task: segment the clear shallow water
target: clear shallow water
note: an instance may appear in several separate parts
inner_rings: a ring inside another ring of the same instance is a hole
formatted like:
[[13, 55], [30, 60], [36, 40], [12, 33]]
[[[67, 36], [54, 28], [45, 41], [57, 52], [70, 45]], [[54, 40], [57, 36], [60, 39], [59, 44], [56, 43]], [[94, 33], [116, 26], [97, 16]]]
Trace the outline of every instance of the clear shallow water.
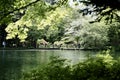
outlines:
[[73, 64], [79, 63], [77, 62], [82, 61], [85, 59], [87, 58], [85, 57], [89, 54], [90, 55], [95, 55], [96, 53], [97, 52], [89, 51], [81, 51], [75, 50], [77, 51], [71, 50], [1, 50], [0, 53], [0, 80], [19, 80], [21, 76], [24, 71], [28, 71], [39, 66], [42, 66], [48, 63], [50, 59], [51, 56], [59, 56], [63, 58], [65, 58], [72, 61], [70, 62]]

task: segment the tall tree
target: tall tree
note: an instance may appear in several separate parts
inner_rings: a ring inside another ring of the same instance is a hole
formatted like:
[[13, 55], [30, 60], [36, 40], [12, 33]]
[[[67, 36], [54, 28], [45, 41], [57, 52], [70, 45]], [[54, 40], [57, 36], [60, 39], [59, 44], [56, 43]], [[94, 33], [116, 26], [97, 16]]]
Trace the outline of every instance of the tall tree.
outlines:
[[51, 26], [49, 27], [53, 28], [57, 25], [59, 25], [64, 18], [71, 15], [69, 15], [70, 13], [70, 8], [65, 7], [61, 7], [54, 9], [56, 10], [51, 10], [51, 6], [48, 4], [43, 3], [45, 2], [41, 3], [42, 2], [38, 3], [40, 2], [36, 3], [37, 5], [29, 7], [27, 10], [25, 15], [19, 20], [15, 22], [9, 24], [7, 28], [6, 29], [7, 33], [8, 32], [7, 40], [8, 39], [14, 38], [17, 34], [18, 36], [18, 38], [22, 40], [25, 40], [23, 39], [27, 38], [27, 33], [29, 30], [31, 26], [37, 26], [38, 29], [43, 29], [47, 26]]

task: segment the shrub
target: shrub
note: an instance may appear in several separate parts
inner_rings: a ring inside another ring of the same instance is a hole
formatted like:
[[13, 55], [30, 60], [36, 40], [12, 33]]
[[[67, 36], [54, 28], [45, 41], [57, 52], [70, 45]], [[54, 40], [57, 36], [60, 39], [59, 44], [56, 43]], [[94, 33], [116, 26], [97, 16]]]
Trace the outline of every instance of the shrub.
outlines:
[[91, 57], [84, 61], [77, 64], [73, 65], [68, 64], [68, 61], [65, 59], [61, 59], [60, 57], [56, 57], [52, 58], [50, 63], [45, 67], [41, 69], [37, 69], [33, 70], [32, 71], [28, 73], [24, 73], [22, 79], [23, 80], [120, 80], [120, 59], [116, 59], [116, 60], [109, 54], [107, 54], [111, 52], [108, 51], [106, 52], [101, 52], [106, 54], [99, 54], [95, 56], [97, 57]]

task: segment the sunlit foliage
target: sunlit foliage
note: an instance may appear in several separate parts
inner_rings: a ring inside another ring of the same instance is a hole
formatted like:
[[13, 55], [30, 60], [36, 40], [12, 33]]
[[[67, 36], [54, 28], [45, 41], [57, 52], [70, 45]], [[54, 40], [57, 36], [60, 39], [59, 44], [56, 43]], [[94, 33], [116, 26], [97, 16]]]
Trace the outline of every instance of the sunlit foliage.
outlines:
[[[21, 11], [22, 10], [27, 11], [25, 10], [29, 8], [27, 7], [34, 6], [38, 5], [38, 2], [40, 4], [44, 2], [44, 3], [48, 2], [46, 3], [50, 3], [49, 4], [54, 6], [54, 8], [53, 7], [49, 9], [54, 9], [61, 6], [63, 5], [67, 5], [68, 0], [56, 0], [58, 1], [54, 0], [48, 0], [50, 1], [44, 0], [19, 0], [21, 1], [17, 0], [1, 0], [0, 3], [0, 24], [5, 23], [5, 24], [11, 22], [12, 21], [11, 18], [16, 15], [16, 12], [21, 14], [20, 10]], [[22, 13], [22, 17], [24, 14], [26, 13]]]
[[[31, 38], [35, 39], [34, 42], [36, 42], [38, 38], [39, 39], [43, 39], [53, 44], [57, 41], [57, 42], [61, 41], [66, 43], [65, 44], [71, 43], [77, 45], [81, 46], [81, 48], [103, 48], [107, 45], [108, 41], [107, 33], [108, 29], [108, 26], [101, 21], [100, 23], [89, 24], [95, 20], [99, 21], [101, 20], [105, 20], [105, 22], [109, 22], [117, 20], [119, 17], [118, 12], [119, 14], [119, 9], [117, 8], [112, 8], [114, 7], [110, 5], [113, 3], [107, 4], [105, 2], [105, 6], [102, 5], [104, 4], [99, 5], [99, 4], [100, 3], [96, 4], [98, 2], [94, 2], [94, 0], [80, 0], [82, 1], [76, 0], [29, 0], [20, 0], [22, 1], [17, 0], [11, 1], [6, 0], [10, 3], [6, 5], [4, 10], [2, 6], [0, 6], [1, 13], [3, 13], [0, 17], [2, 22], [0, 22], [1, 23], [8, 25], [6, 29], [7, 33], [7, 38], [5, 39], [19, 38], [22, 42], [26, 40], [31, 40]], [[82, 12], [84, 14], [78, 13], [76, 13], [76, 11]], [[4, 3], [3, 0], [0, 3], [0, 4]], [[88, 15], [86, 16], [82, 17], [84, 16], [82, 15]], [[102, 11], [97, 11], [100, 10]], [[36, 37], [37, 34], [37, 39]], [[65, 32], [65, 36], [64, 34]]]
[[71, 65], [69, 64], [68, 60], [64, 59], [62, 59], [59, 57], [55, 58], [57, 57], [51, 59], [51, 62], [47, 65], [46, 66], [46, 67], [35, 69], [30, 72], [26, 73], [23, 74], [22, 80], [40, 80], [38, 79], [43, 80], [118, 80], [120, 79], [119, 75], [120, 76], [119, 72], [120, 70], [120, 62], [119, 64], [120, 60], [119, 59], [115, 59], [109, 54], [111, 53], [108, 49], [108, 51], [101, 52], [101, 54], [99, 54], [93, 57], [89, 57], [85, 61], [81, 62], [77, 63], [79, 64]]
[[[64, 20], [64, 18], [70, 16], [70, 8], [64, 6], [53, 9], [55, 10], [50, 9], [53, 7], [49, 4], [44, 2], [37, 2], [39, 3], [35, 3], [37, 4], [29, 7], [28, 8], [26, 11], [26, 14], [19, 20], [15, 22], [9, 24], [7, 28], [6, 29], [7, 33], [8, 31], [8, 35], [7, 39], [13, 38], [17, 36], [22, 40], [25, 40], [23, 39], [27, 38], [27, 33], [29, 29], [29, 28], [33, 28], [30, 26], [36, 26], [38, 30], [40, 29], [44, 29], [45, 27], [50, 26], [49, 29], [50, 30], [55, 30], [62, 20]], [[25, 29], [21, 31], [22, 28], [26, 28]], [[25, 35], [22, 35], [23, 34]]]
[[105, 48], [106, 45], [108, 41], [107, 32], [109, 27], [107, 24], [106, 26], [104, 22], [97, 23], [97, 22], [93, 24], [90, 24], [89, 22], [90, 20], [94, 20], [94, 18], [90, 16], [88, 16], [84, 17], [79, 14], [76, 15], [79, 15], [75, 17], [74, 15], [75, 18], [72, 18], [70, 22], [67, 23], [68, 26], [64, 29], [66, 30], [65, 35], [63, 39], [64, 40], [66, 41], [64, 42], [68, 42], [72, 41], [73, 42], [72, 44], [80, 45], [82, 47], [80, 48], [89, 49], [96, 49]]

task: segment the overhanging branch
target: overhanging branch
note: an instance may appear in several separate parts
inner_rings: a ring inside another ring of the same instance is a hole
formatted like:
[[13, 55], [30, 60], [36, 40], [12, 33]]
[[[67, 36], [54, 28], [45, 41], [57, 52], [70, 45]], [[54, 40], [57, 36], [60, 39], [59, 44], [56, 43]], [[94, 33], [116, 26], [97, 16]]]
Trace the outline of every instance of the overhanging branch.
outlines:
[[18, 10], [24, 9], [42, 0], [37, 0], [35, 1], [30, 3], [26, 5], [19, 8], [13, 10], [6, 13], [3, 12], [3, 15], [0, 19], [1, 20], [2, 20], [10, 14], [15, 12], [16, 11], [20, 11]]

